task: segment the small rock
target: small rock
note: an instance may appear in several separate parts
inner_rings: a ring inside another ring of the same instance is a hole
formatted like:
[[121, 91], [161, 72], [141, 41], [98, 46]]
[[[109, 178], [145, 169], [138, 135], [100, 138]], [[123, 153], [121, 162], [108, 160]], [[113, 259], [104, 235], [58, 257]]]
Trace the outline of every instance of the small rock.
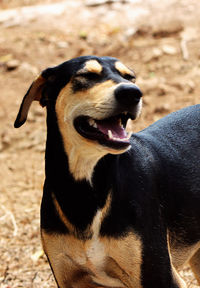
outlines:
[[177, 54], [177, 50], [174, 46], [168, 45], [163, 45], [162, 50], [165, 54], [169, 55], [173, 55]]
[[39, 250], [37, 251], [31, 255], [31, 257], [32, 261], [37, 262], [44, 254], [43, 250]]
[[11, 142], [11, 137], [10, 132], [9, 134], [6, 130], [2, 132], [1, 135], [1, 140], [0, 138], [1, 142], [1, 150], [5, 150], [6, 149], [10, 146]]
[[43, 144], [38, 145], [35, 147], [35, 151], [39, 152], [43, 152], [41, 153], [45, 152], [45, 143]]
[[173, 81], [175, 82], [171, 82], [171, 86], [172, 86], [178, 90], [183, 91], [185, 86], [185, 83], [180, 81]]
[[9, 71], [14, 70], [18, 68], [20, 64], [20, 61], [16, 59], [13, 59], [9, 61], [6, 63], [6, 69]]
[[58, 48], [67, 48], [69, 46], [67, 42], [63, 41], [60, 41], [56, 44]]
[[155, 108], [154, 113], [162, 113], [160, 114], [165, 113], [166, 113], [170, 111], [170, 105], [166, 103], [164, 104], [163, 104]]
[[160, 83], [156, 89], [156, 94], [159, 96], [163, 96], [167, 94], [168, 90], [169, 90], [167, 85], [162, 83], [161, 84]]
[[130, 38], [134, 36], [136, 34], [137, 30], [136, 29], [131, 27], [132, 28], [128, 28], [125, 32], [125, 34], [126, 38]]
[[182, 23], [174, 21], [173, 21], [166, 23], [162, 23], [162, 25], [158, 25], [158, 22], [156, 26], [156, 27], [153, 28], [153, 33], [152, 33], [155, 38], [169, 37], [178, 34], [182, 31], [184, 27], [183, 27]]
[[195, 83], [191, 80], [190, 79], [187, 83], [187, 84], [188, 93], [193, 93], [195, 89]]
[[40, 105], [39, 109], [40, 108], [40, 110], [38, 109], [39, 110], [33, 110], [33, 113], [35, 118], [39, 117], [43, 117], [44, 115], [45, 114], [43, 108], [42, 110]]
[[84, 40], [86, 40], [88, 36], [88, 35], [87, 31], [83, 30], [82, 29], [79, 33], [79, 37]]
[[186, 28], [182, 31], [181, 36], [182, 39], [185, 39], [185, 41], [189, 41], [193, 40], [198, 39], [199, 35], [198, 29], [196, 27], [192, 27], [188, 26], [190, 27], [184, 27]]
[[152, 33], [152, 26], [148, 25], [142, 25], [137, 29], [136, 34], [138, 36], [146, 36]]
[[28, 117], [27, 122], [33, 123], [36, 122], [35, 116], [33, 112], [33, 111], [30, 110], [29, 113]]
[[159, 57], [163, 55], [161, 54], [163, 54], [161, 49], [157, 48], [154, 48], [152, 52], [154, 56], [154, 57], [158, 58]]
[[31, 74], [32, 75], [37, 75], [39, 72], [38, 68], [34, 66], [33, 66], [30, 64], [26, 62], [25, 62], [21, 64], [19, 68], [20, 71], [27, 73], [27, 72]]
[[161, 89], [163, 89], [165, 81], [165, 78], [159, 77], [160, 78], [156, 77], [151, 78], [147, 79], [144, 79], [140, 77], [138, 77], [137, 82], [138, 85], [141, 89], [144, 94], [147, 94], [153, 91], [157, 91], [155, 90], [159, 87], [161, 87]]
[[6, 54], [0, 57], [0, 63], [5, 63], [12, 60], [13, 55], [11, 54]]
[[156, 60], [160, 57], [162, 56], [163, 52], [161, 49], [157, 48], [153, 48], [151, 52], [150, 50], [146, 55], [144, 61], [146, 63], [153, 61], [151, 60]]

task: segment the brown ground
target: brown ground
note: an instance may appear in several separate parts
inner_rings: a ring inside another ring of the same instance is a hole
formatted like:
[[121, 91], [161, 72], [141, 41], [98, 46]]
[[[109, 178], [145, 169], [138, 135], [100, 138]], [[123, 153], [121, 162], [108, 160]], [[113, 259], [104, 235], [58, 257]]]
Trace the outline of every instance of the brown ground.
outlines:
[[[89, 54], [108, 55], [117, 57], [135, 70], [138, 77], [138, 82], [144, 93], [144, 106], [142, 116], [133, 126], [135, 131], [144, 127], [174, 110], [199, 102], [200, 88], [199, 80], [200, 74], [200, 27], [200, 0], [174, 0], [158, 1], [154, 0], [138, 1], [118, 1], [114, 4], [106, 4], [98, 6], [88, 6], [88, 1], [68, 1], [0, 0], [0, 64], [1, 107], [0, 112], [0, 180], [0, 288], [39, 287], [56, 287], [45, 257], [42, 252], [40, 241], [39, 222], [39, 210], [42, 193], [42, 184], [44, 176], [45, 113], [35, 102], [31, 109], [27, 123], [19, 130], [13, 128], [13, 124], [21, 99], [38, 72], [45, 68], [59, 63], [76, 56]], [[198, 287], [189, 269], [185, 268], [182, 273], [189, 287]], [[43, 6], [36, 6], [42, 2], [42, 5], [54, 3], [59, 6], [46, 6], [43, 14]]]

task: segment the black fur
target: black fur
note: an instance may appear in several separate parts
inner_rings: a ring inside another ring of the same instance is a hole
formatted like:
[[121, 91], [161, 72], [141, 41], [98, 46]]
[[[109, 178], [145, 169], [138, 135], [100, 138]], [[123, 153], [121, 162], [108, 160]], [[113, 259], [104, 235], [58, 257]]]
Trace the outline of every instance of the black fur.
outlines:
[[97, 164], [93, 178], [93, 189], [87, 181], [75, 182], [67, 169], [67, 158], [62, 146], [62, 141], [57, 129], [55, 112], [49, 113], [48, 126], [47, 148], [46, 153], [46, 177], [41, 216], [42, 228], [62, 233], [67, 233], [54, 213], [51, 197], [51, 191], [54, 192], [63, 210], [70, 222], [74, 224], [81, 233], [92, 220], [98, 208], [103, 207], [108, 192], [112, 189], [113, 198], [111, 211], [103, 223], [101, 229], [101, 235], [114, 238], [124, 236], [133, 228], [143, 238], [143, 254], [142, 279], [144, 288], [161, 287], [178, 287], [172, 280], [167, 247], [166, 230], [174, 231], [185, 245], [195, 244], [200, 238], [200, 169], [199, 165], [200, 153], [200, 104], [175, 112], [142, 131], [132, 136], [131, 142], [132, 148], [127, 152], [118, 156], [107, 155]]
[[[75, 181], [69, 171], [67, 155], [64, 151], [62, 138], [58, 128], [55, 106], [55, 100], [60, 90], [83, 64], [89, 57], [82, 57], [65, 63], [56, 68], [52, 68], [43, 72], [43, 76], [49, 79], [54, 76], [46, 87], [43, 93], [47, 95], [47, 120], [46, 167], [46, 178], [44, 186], [44, 191], [41, 209], [41, 227], [47, 231], [68, 234], [67, 229], [60, 220], [52, 202], [52, 191], [69, 221], [77, 228], [77, 237], [83, 239], [91, 237], [84, 234], [84, 230], [92, 221], [96, 211], [104, 206], [109, 192], [112, 191], [112, 199], [111, 208], [108, 215], [103, 222], [100, 230], [101, 236], [119, 238], [134, 230], [141, 236], [143, 248], [141, 281], [144, 288], [177, 288], [178, 286], [173, 280], [167, 243], [167, 230], [173, 233], [181, 243], [187, 246], [200, 241], [200, 166], [199, 162], [200, 156], [200, 105], [192, 106], [171, 114], [142, 131], [131, 136], [131, 149], [124, 154], [116, 155], [107, 155], [98, 162], [95, 168], [92, 180], [93, 186], [87, 181]], [[109, 67], [117, 60], [113, 58], [101, 58], [91, 57], [97, 59], [103, 66], [106, 79], [110, 77], [119, 82], [122, 76]], [[79, 88], [75, 87], [74, 92]]]

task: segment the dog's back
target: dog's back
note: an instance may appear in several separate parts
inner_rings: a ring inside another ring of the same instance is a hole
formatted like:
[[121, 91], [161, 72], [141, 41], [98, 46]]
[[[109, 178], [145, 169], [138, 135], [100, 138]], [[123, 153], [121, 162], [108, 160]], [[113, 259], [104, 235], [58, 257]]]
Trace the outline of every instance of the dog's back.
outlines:
[[[150, 163], [149, 170], [146, 170], [147, 174], [152, 174], [151, 168], [155, 167], [160, 179], [158, 188], [160, 196], [166, 206], [166, 216], [168, 220], [168, 226], [176, 230], [180, 237], [183, 237], [188, 244], [192, 244], [200, 239], [200, 163], [200, 105], [196, 105], [180, 110], [169, 115], [158, 121], [146, 129], [133, 136], [132, 149], [134, 150], [138, 143], [143, 150], [142, 157], [148, 154], [147, 158], [143, 160], [146, 164]], [[152, 159], [148, 158], [152, 155]]]

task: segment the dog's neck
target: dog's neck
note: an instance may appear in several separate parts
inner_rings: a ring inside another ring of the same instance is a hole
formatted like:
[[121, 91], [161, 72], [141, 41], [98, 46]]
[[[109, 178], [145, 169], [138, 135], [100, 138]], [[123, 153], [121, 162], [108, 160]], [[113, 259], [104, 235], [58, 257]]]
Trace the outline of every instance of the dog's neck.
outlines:
[[[92, 181], [93, 185], [91, 186], [87, 180], [75, 180], [69, 169], [69, 160], [64, 148], [63, 141], [55, 120], [51, 117], [47, 117], [47, 131], [46, 154], [45, 156], [46, 160], [46, 187], [49, 187], [44, 193], [54, 194], [61, 207], [71, 223], [83, 231], [92, 220], [97, 210], [104, 206], [111, 188], [109, 179], [113, 170], [110, 166], [115, 160], [115, 156], [108, 155], [99, 160], [96, 166]], [[107, 160], [112, 157], [113, 161]], [[80, 157], [77, 161], [81, 161]], [[101, 177], [96, 176], [101, 174]]]
[[76, 181], [85, 180], [89, 182], [91, 186], [93, 185], [92, 181], [92, 177], [94, 172], [95, 167], [99, 160], [103, 157], [102, 153], [94, 153], [96, 152], [89, 154], [87, 153], [88, 151], [84, 149], [77, 149], [77, 147], [72, 147], [70, 153], [70, 155], [68, 155], [69, 169], [73, 176]]

